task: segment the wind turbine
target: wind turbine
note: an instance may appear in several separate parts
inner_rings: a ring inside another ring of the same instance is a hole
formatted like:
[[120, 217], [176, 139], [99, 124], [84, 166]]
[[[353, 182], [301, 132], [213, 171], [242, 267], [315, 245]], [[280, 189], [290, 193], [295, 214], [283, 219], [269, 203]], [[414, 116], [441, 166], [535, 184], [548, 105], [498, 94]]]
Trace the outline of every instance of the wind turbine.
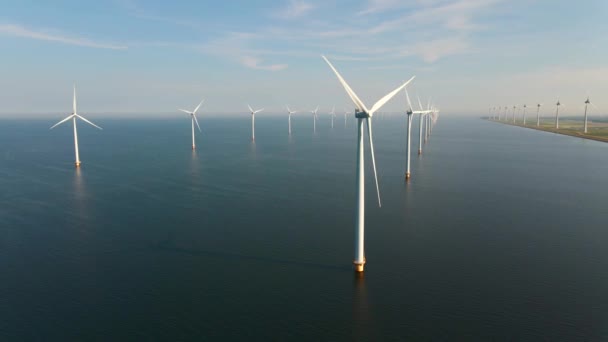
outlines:
[[[406, 171], [405, 178], [407, 182], [411, 177], [410, 169], [411, 143], [411, 132], [412, 118], [413, 120], [412, 114], [420, 114], [421, 116], [429, 113], [426, 111], [414, 111], [410, 99], [409, 94], [405, 88], [405, 90], [407, 101], [408, 106], [409, 104], [409, 108], [406, 113], [407, 115], [407, 142], [406, 149], [407, 153], [406, 158]], [[419, 154], [421, 151], [419, 149]]]
[[252, 141], [255, 141], [255, 114], [259, 112], [263, 111], [263, 109], [253, 110], [249, 104], [248, 103], [248, 107], [252, 116]]
[[422, 153], [422, 138], [423, 128], [425, 113], [423, 113], [423, 109], [422, 104], [420, 100], [419, 96], [417, 96], [420, 109], [419, 118], [419, 144], [418, 155], [421, 155]]
[[75, 157], [75, 166], [80, 168], [81, 162], [79, 158], [79, 153], [77, 132], [77, 128], [76, 119], [78, 118], [91, 125], [101, 130], [102, 128], [94, 124], [90, 121], [83, 117], [77, 114], [77, 109], [76, 90], [74, 85], [73, 92], [73, 112], [69, 116], [49, 128], [52, 129], [57, 126], [71, 119], [72, 119], [73, 123], [74, 135]]
[[195, 147], [195, 132], [194, 128], [195, 122], [198, 129], [200, 133], [202, 131], [201, 130], [198, 122], [196, 117], [196, 113], [197, 111], [203, 103], [205, 99], [203, 99], [196, 108], [192, 111], [185, 110], [183, 109], [179, 109], [179, 110], [188, 114], [190, 114], [191, 118], [192, 138], [192, 148], [194, 151]]
[[587, 96], [587, 98], [585, 102], [584, 122], [584, 132], [585, 134], [588, 133], [588, 126], [587, 115], [588, 105], [590, 104], [597, 109], [597, 107], [589, 100], [589, 96]]
[[539, 103], [538, 105], [537, 103], [537, 121], [536, 126], [539, 127], [540, 119], [539, 113], [540, 109], [540, 107], [543, 105]]
[[515, 106], [513, 106], [512, 118], [512, 122], [515, 123], [515, 112], [517, 107]]
[[555, 125], [555, 129], [559, 129], [559, 108], [561, 104], [559, 100], [559, 98], [556, 104], [556, 114]]
[[350, 112], [349, 111], [345, 109], [344, 116], [344, 126], [346, 129], [347, 120], [347, 116]]
[[335, 112], [335, 107], [336, 106], [332, 107], [332, 111], [329, 113], [331, 117], [332, 121], [331, 122], [331, 127], [333, 130], [334, 126], [334, 119], [336, 115]]
[[363, 272], [366, 261], [364, 251], [364, 212], [365, 208], [364, 185], [364, 129], [363, 127], [364, 119], [367, 125], [368, 136], [378, 198], [378, 205], [381, 206], [378, 182], [374, 154], [372, 134], [372, 118], [375, 112], [377, 111], [408, 84], [413, 80], [415, 76], [376, 102], [369, 110], [342, 77], [325, 56], [322, 56], [333, 71], [349, 96], [355, 105], [355, 116], [358, 122], [357, 157], [357, 166], [356, 170], [357, 178], [357, 205], [356, 228], [355, 251], [353, 265], [354, 263], [356, 272]]
[[313, 133], [316, 133], [316, 127], [317, 113], [319, 108], [317, 105], [316, 109], [311, 111], [313, 118]]
[[290, 136], [291, 134], [291, 118], [292, 114], [298, 113], [296, 111], [292, 111], [287, 105], [286, 108], [288, 112], [288, 131]]
[[526, 114], [527, 106], [525, 103], [523, 106], [523, 124], [525, 127], [526, 123]]

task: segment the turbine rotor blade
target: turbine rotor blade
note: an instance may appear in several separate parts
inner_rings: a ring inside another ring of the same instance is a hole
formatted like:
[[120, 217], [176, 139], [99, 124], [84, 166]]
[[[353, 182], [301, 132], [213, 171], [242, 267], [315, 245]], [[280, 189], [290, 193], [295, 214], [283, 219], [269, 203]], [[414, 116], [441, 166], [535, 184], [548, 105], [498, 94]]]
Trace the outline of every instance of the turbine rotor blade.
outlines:
[[188, 114], [194, 114], [190, 111], [182, 109], [177, 109], [180, 111], [184, 112]]
[[410, 112], [413, 112], [413, 110], [411, 102], [408, 91], [407, 92], [407, 87], [405, 90], [407, 101], [409, 106]]
[[366, 118], [368, 131], [368, 138], [370, 146], [370, 150], [371, 154], [373, 168], [378, 200], [378, 204], [380, 208], [381, 206], [381, 201], [380, 197], [378, 180], [377, 175], [375, 159], [373, 143], [371, 122], [372, 118], [371, 117], [367, 117], [369, 118]]
[[199, 124], [195, 115], [196, 114], [192, 114], [192, 117], [198, 128], [199, 132], [202, 132]]
[[260, 109], [259, 109], [255, 111], [253, 111], [254, 114], [260, 112], [264, 110], [264, 108]]
[[322, 56], [322, 57], [334, 72], [337, 77], [347, 93], [351, 99], [357, 107], [357, 109], [363, 111], [368, 112], [368, 111], [365, 105], [358, 97], [342, 77], [334, 67], [325, 56]]
[[370, 117], [400, 91], [404, 88], [412, 81], [416, 78], [414, 76], [411, 78], [403, 84], [379, 100], [374, 104], [369, 112], [368, 113]]
[[251, 113], [255, 112], [254, 111], [248, 103], [248, 107]]
[[424, 110], [419, 96], [417, 94], [417, 97], [419, 105], [421, 111]]
[[75, 116], [73, 115], [75, 114], [72, 114], [70, 115], [64, 119], [60, 121], [48, 129], [52, 129], [66, 121], [67, 121]]
[[193, 112], [195, 115], [197, 111], [204, 102], [204, 98], [194, 110]]
[[74, 84], [73, 91], [73, 114], [77, 113], [77, 106], [76, 93], [76, 89]]
[[102, 130], [102, 128], [96, 125], [90, 121], [83, 117], [77, 114], [74, 115], [79, 118], [89, 124], [101, 130]]

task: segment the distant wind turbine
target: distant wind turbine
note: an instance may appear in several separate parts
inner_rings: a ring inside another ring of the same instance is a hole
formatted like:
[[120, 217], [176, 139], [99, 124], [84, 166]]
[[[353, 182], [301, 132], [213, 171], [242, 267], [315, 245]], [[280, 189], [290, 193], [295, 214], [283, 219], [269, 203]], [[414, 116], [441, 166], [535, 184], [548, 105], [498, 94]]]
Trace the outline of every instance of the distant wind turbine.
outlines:
[[424, 119], [426, 114], [422, 112], [424, 111], [421, 101], [418, 95], [417, 97], [420, 109], [419, 118], [419, 144], [418, 155], [422, 155], [422, 139], [423, 131]]
[[513, 106], [512, 118], [512, 122], [515, 123], [515, 112], [517, 107], [515, 106]]
[[333, 130], [334, 126], [334, 119], [336, 115], [335, 112], [335, 107], [336, 106], [332, 107], [332, 111], [329, 113], [331, 117], [331, 127]]
[[311, 112], [313, 119], [313, 133], [316, 133], [316, 129], [317, 113], [319, 109], [319, 108], [317, 105], [316, 109], [311, 111]]
[[205, 100], [203, 99], [196, 108], [192, 111], [185, 110], [183, 109], [179, 109], [179, 110], [188, 114], [190, 114], [191, 118], [192, 139], [192, 148], [194, 151], [195, 147], [195, 132], [194, 128], [195, 122], [198, 129], [200, 133], [202, 131], [201, 130], [198, 122], [196, 117], [196, 113]]
[[555, 125], [555, 129], [559, 129], [559, 108], [561, 104], [559, 100], [559, 98], [556, 104], [556, 112]]
[[526, 114], [527, 106], [525, 103], [523, 106], [523, 124], [525, 127], [526, 123]]
[[589, 96], [588, 96], [585, 102], [584, 122], [584, 132], [585, 134], [588, 133], [588, 122], [587, 118], [588, 106], [590, 104], [597, 109], [597, 107], [589, 100]]
[[290, 136], [292, 131], [291, 128], [291, 118], [292, 114], [298, 113], [296, 111], [292, 111], [287, 105], [286, 108], [288, 112], [288, 132]]
[[539, 127], [540, 121], [540, 117], [539, 115], [540, 107], [543, 105], [539, 103], [537, 105], [537, 121], [536, 126]]
[[[413, 114], [420, 114], [421, 116], [428, 113], [428, 111], [414, 111], [410, 99], [409, 94], [405, 88], [407, 103], [409, 107], [406, 112], [407, 116], [407, 134], [406, 157], [406, 171], [405, 178], [407, 182], [411, 177], [410, 169], [411, 159], [411, 129]], [[421, 150], [418, 151], [421, 152]]]
[[347, 115], [351, 112], [346, 109], [345, 110], [344, 115], [344, 126], [346, 129], [347, 119]]
[[71, 119], [72, 119], [73, 123], [74, 136], [75, 156], [75, 166], [80, 168], [81, 162], [79, 158], [79, 153], [77, 132], [77, 128], [76, 119], [78, 118], [91, 125], [101, 130], [103, 129], [90, 121], [83, 117], [77, 114], [77, 107], [76, 90], [74, 85], [73, 92], [73, 112], [69, 116], [49, 128], [52, 129], [57, 126]]
[[354, 264], [356, 272], [363, 272], [366, 261], [364, 251], [364, 213], [365, 207], [364, 184], [364, 120], [367, 125], [368, 137], [370, 148], [378, 198], [378, 204], [381, 205], [374, 153], [372, 134], [372, 118], [375, 112], [376, 112], [393, 97], [413, 80], [415, 76], [376, 102], [371, 109], [368, 109], [325, 56], [323, 58], [333, 71], [349, 96], [355, 105], [355, 116], [358, 122], [357, 157], [357, 166], [356, 170], [357, 180], [357, 203], [356, 232]]
[[248, 103], [248, 107], [250, 111], [252, 118], [252, 141], [255, 141], [255, 114], [259, 112], [263, 111], [263, 109], [253, 110], [249, 104]]

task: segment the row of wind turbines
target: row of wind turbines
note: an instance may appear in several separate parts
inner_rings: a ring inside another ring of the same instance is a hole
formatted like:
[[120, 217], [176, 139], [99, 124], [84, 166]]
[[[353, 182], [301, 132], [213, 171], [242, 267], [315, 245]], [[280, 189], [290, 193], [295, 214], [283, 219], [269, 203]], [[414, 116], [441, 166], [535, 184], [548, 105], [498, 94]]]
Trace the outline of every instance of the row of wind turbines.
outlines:
[[[509, 107], [505, 106], [491, 107], [489, 109], [489, 117], [493, 120], [502, 121], [516, 123], [516, 109], [518, 114], [519, 114], [523, 108], [523, 126], [527, 124], [526, 118], [527, 110], [527, 105], [525, 104], [521, 107], [513, 106], [511, 112], [511, 121], [508, 117]], [[583, 132], [588, 134], [588, 106], [592, 105], [595, 109], [599, 109], [590, 100], [588, 96], [584, 102], [584, 115]], [[560, 106], [564, 106], [558, 98], [556, 103], [555, 118], [555, 129], [559, 129], [559, 112]], [[540, 127], [540, 108], [544, 105], [538, 102], [536, 113], [536, 127]]]
[[[364, 136], [366, 127], [369, 143], [378, 203], [381, 208], [381, 200], [375, 160], [372, 132], [372, 119], [375, 113], [399, 92], [405, 90], [408, 109], [406, 109], [407, 121], [406, 170], [405, 176], [407, 181], [411, 178], [410, 168], [411, 142], [411, 128], [414, 114], [419, 114], [419, 144], [418, 155], [422, 154], [423, 131], [424, 129], [424, 142], [428, 141], [433, 128], [438, 118], [439, 110], [433, 106], [429, 102], [426, 109], [423, 108], [420, 98], [418, 98], [419, 110], [414, 110], [407, 91], [406, 86], [414, 80], [414, 76], [397, 88], [380, 99], [369, 110], [326, 57], [322, 57], [332, 70], [355, 106], [354, 114], [357, 121], [357, 128], [356, 189], [357, 204], [355, 222], [355, 248], [353, 264], [356, 272], [363, 272], [366, 261], [364, 249], [365, 205], [364, 170]], [[51, 127], [52, 129], [67, 121], [72, 120], [74, 132], [75, 156], [75, 167], [80, 167], [81, 163], [78, 150], [77, 125], [77, 118], [101, 130], [101, 128], [77, 113], [76, 96], [76, 89], [74, 85], [73, 102], [73, 110], [71, 114]], [[203, 99], [193, 111], [178, 109], [190, 115], [191, 119], [192, 143], [192, 149], [196, 148], [194, 125], [201, 131], [196, 115], [204, 101]], [[255, 110], [248, 105], [249, 110], [251, 114], [252, 140], [255, 140], [255, 114], [261, 112], [264, 108]], [[287, 106], [288, 116], [288, 130], [291, 135], [291, 116], [296, 113]], [[313, 119], [313, 131], [316, 131], [316, 122], [319, 108], [312, 111]], [[333, 127], [336, 114], [334, 108], [330, 113]], [[344, 118], [346, 124], [348, 111], [346, 111]]]

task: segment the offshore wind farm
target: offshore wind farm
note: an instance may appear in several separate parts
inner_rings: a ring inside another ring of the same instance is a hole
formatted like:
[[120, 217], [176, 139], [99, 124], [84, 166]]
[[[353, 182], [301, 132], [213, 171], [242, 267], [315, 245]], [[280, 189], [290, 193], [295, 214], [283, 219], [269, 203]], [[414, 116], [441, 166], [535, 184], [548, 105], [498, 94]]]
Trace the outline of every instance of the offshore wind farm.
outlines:
[[115, 1], [114, 2], [17, 2], [3, 7], [0, 30], [3, 53], [0, 106], [0, 341], [121, 341], [125, 340], [264, 341], [528, 341], [602, 341], [608, 339], [607, 215], [608, 157], [607, 47], [600, 40], [608, 30], [605, 2], [594, 0], [581, 7], [564, 0], [529, 2], [453, 0], [422, 1], [362, 0], [329, 3], [313, 0], [284, 0], [236, 3]]

